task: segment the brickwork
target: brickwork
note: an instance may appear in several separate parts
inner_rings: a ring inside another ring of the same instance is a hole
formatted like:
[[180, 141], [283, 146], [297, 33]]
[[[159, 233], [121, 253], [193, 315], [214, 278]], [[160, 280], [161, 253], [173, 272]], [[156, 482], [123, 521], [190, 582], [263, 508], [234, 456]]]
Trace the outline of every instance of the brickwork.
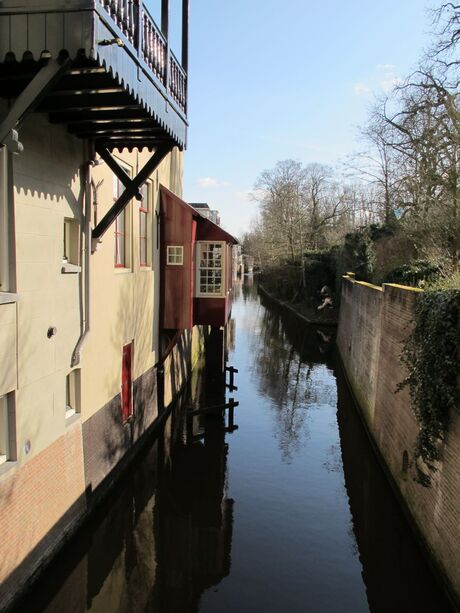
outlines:
[[344, 278], [340, 314], [340, 318], [337, 341], [345, 366], [348, 378], [352, 382], [355, 395], [361, 407], [367, 422], [371, 424], [373, 420], [377, 385], [377, 373], [380, 343], [380, 321], [383, 291], [379, 287], [354, 281], [348, 278]]
[[[403, 342], [411, 331], [418, 291], [400, 286], [384, 285], [380, 313], [371, 300], [362, 298], [362, 292], [373, 296], [376, 290], [372, 287], [361, 284], [361, 289], [356, 291], [357, 282], [346, 278], [342, 292], [343, 302], [338, 334], [339, 349], [349, 381], [362, 410], [371, 434], [392, 477], [393, 481], [414, 521], [417, 528], [449, 589], [460, 604], [460, 570], [458, 563], [460, 556], [460, 474], [460, 414], [452, 415], [452, 422], [442, 450], [442, 461], [433, 476], [431, 487], [423, 487], [416, 479], [416, 468], [413, 458], [413, 451], [418, 432], [418, 426], [411, 405], [410, 393], [407, 389], [396, 392], [397, 384], [405, 379], [406, 373], [400, 358]], [[373, 419], [369, 420], [366, 392], [369, 398], [375, 397]], [[369, 322], [370, 318], [374, 324], [359, 327], [358, 322]], [[375, 364], [375, 378], [369, 368], [371, 363]], [[407, 468], [403, 459], [405, 455], [409, 460]]]
[[95, 490], [132, 447], [133, 445], [154, 421], [157, 416], [156, 381], [156, 369], [152, 368], [133, 382], [133, 418], [123, 424], [121, 406], [121, 395], [119, 394], [87, 420], [83, 424], [83, 437], [85, 480], [88, 494]]
[[47, 448], [16, 469], [14, 467], [0, 478], [0, 497], [2, 508], [0, 519], [0, 604], [5, 605], [26, 580], [32, 575], [44, 557], [50, 554], [57, 543], [71, 526], [85, 511], [85, 505], [83, 469], [83, 455], [80, 424], [76, 423], [68, 428], [67, 432]]

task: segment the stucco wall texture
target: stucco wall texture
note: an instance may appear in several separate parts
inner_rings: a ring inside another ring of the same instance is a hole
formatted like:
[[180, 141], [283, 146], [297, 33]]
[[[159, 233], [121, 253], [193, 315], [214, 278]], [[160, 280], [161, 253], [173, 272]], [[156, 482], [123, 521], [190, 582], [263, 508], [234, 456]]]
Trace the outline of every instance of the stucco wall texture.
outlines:
[[407, 388], [397, 392], [397, 386], [407, 375], [400, 358], [404, 342], [412, 328], [416, 302], [420, 290], [385, 283], [381, 288], [354, 280], [350, 275], [343, 278], [341, 307], [337, 343], [349, 383], [354, 393], [366, 425], [405, 507], [414, 522], [414, 527], [424, 543], [441, 579], [455, 601], [460, 604], [460, 495], [460, 415], [454, 413], [442, 450], [442, 460], [433, 474], [431, 487], [424, 487], [417, 481], [413, 451], [419, 428], [412, 409], [410, 395]]

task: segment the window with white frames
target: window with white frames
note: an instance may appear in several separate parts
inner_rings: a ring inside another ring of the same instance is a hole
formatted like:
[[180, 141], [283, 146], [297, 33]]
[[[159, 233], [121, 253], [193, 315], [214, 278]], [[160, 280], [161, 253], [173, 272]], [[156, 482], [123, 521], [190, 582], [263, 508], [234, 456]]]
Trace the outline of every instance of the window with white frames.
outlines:
[[199, 296], [220, 297], [224, 295], [224, 247], [225, 243], [217, 242], [197, 242], [197, 292]]
[[8, 395], [3, 395], [5, 396], [0, 396], [0, 465], [10, 459], [9, 428], [8, 400]]
[[63, 262], [78, 265], [79, 263], [79, 225], [77, 219], [64, 218], [63, 235]]
[[10, 272], [9, 268], [10, 264], [9, 258], [10, 254], [9, 234], [8, 230], [9, 226], [9, 213], [8, 208], [9, 200], [8, 161], [8, 152], [7, 147], [0, 147], [0, 292], [11, 292], [10, 281]]
[[167, 246], [167, 265], [183, 265], [183, 246], [173, 245], [169, 245], [171, 246]]
[[[127, 204], [123, 210], [119, 214], [115, 220], [114, 225], [115, 244], [114, 263], [116, 268], [130, 268], [130, 219], [129, 204]], [[115, 202], [125, 189], [123, 183], [113, 174], [113, 201]], [[128, 169], [125, 169], [126, 173], [129, 175]]]
[[65, 413], [66, 419], [80, 412], [80, 369], [75, 369], [68, 374], [66, 378], [66, 400]]
[[141, 192], [143, 197], [142, 202], [139, 203], [139, 265], [142, 267], [149, 267], [151, 264], [151, 230], [150, 207], [150, 203], [152, 190], [150, 182], [146, 182], [141, 188]]

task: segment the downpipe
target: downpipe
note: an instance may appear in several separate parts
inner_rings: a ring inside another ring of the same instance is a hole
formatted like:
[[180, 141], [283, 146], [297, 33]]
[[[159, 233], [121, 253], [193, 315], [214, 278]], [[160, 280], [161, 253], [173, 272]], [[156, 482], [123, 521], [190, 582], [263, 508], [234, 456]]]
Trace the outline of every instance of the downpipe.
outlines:
[[91, 170], [94, 165], [94, 161], [90, 161], [83, 164], [82, 168], [84, 188], [84, 203], [85, 208], [84, 223], [84, 298], [82, 326], [81, 334], [73, 351], [70, 364], [72, 368], [76, 366], [80, 363], [80, 353], [86, 339], [90, 331], [90, 265], [91, 243], [91, 214], [92, 208], [91, 204], [92, 186], [92, 174]]

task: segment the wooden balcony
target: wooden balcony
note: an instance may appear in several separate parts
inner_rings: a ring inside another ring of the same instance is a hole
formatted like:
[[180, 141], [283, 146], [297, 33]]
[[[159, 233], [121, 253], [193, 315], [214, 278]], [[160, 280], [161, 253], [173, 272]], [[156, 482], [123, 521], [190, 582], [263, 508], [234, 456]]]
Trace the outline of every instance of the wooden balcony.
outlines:
[[[182, 23], [182, 58], [180, 63], [171, 51], [168, 40], [169, 0], [156, 0], [162, 4], [161, 28], [157, 26], [142, 0], [3, 0], [0, 4], [0, 97], [15, 99], [28, 87], [36, 90], [34, 111], [48, 113], [51, 123], [65, 123], [69, 132], [79, 137], [92, 139], [95, 145], [106, 149], [144, 147], [153, 148], [168, 142], [182, 148], [186, 147], [187, 106], [188, 0], [183, 0]], [[50, 79], [38, 77], [52, 60], [63, 67]], [[31, 86], [33, 79], [37, 87]]]

